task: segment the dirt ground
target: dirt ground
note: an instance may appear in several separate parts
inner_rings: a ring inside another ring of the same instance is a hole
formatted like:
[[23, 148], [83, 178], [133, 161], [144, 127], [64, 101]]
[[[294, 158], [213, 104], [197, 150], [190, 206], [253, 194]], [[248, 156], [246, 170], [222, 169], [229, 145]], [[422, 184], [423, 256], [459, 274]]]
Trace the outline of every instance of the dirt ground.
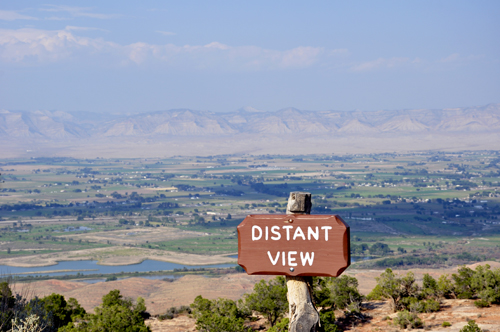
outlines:
[[155, 228], [137, 228], [125, 230], [118, 230], [102, 232], [97, 232], [77, 234], [65, 234], [58, 237], [71, 238], [77, 241], [81, 239], [83, 241], [97, 242], [99, 243], [121, 245], [137, 245], [155, 242], [173, 240], [203, 236], [205, 233], [184, 230], [168, 227], [159, 227]]
[[[472, 300], [444, 300], [442, 304], [442, 308], [438, 313], [422, 314], [418, 314], [424, 324], [423, 330], [427, 331], [446, 332], [458, 332], [467, 324], [469, 320], [475, 320], [476, 324], [485, 332], [500, 332], [500, 306], [496, 305], [488, 308], [483, 308], [479, 309], [475, 307]], [[382, 301], [371, 301], [362, 303], [365, 309], [363, 313], [369, 317], [366, 322], [341, 327], [346, 331], [361, 332], [374, 332], [378, 331], [389, 332], [393, 332], [410, 331], [408, 330], [402, 330], [393, 324], [393, 320], [397, 314], [392, 312], [388, 302]], [[159, 321], [155, 316], [145, 322], [151, 327], [152, 332], [167, 332], [196, 331], [194, 318], [183, 315], [170, 320]], [[269, 327], [263, 318], [251, 324], [254, 329], [259, 330], [265, 330]], [[345, 315], [340, 311], [335, 312], [336, 317], [341, 319]], [[442, 327], [442, 323], [446, 321], [452, 325], [448, 327]]]
[[55, 265], [59, 261], [97, 260], [102, 265], [125, 265], [138, 264], [147, 259], [189, 265], [203, 265], [218, 264], [235, 263], [236, 259], [221, 255], [202, 255], [182, 253], [151, 249], [121, 247], [116, 245], [115, 247], [88, 249], [73, 251], [59, 252], [26, 256], [6, 258], [0, 259], [0, 265], [4, 265], [22, 267], [27, 267], [48, 266]]
[[53, 280], [39, 281], [28, 284], [17, 284], [13, 287], [15, 291], [26, 293], [36, 296], [41, 297], [55, 293], [62, 294], [67, 298], [74, 297], [87, 311], [91, 311], [102, 302], [102, 297], [114, 289], [119, 289], [123, 296], [132, 298], [143, 297], [148, 311], [153, 315], [162, 314], [169, 308], [173, 306], [189, 305], [193, 302], [196, 296], [201, 295], [206, 298], [213, 299], [220, 297], [236, 300], [252, 290], [255, 283], [262, 279], [270, 280], [273, 276], [251, 276], [240, 273], [213, 278], [197, 275], [185, 276], [173, 282], [140, 278], [131, 278], [114, 281], [91, 284], [83, 282]]
[[[22, 291], [26, 294], [44, 296], [55, 292], [63, 295], [67, 298], [75, 297], [86, 310], [91, 311], [101, 303], [102, 296], [114, 289], [119, 289], [124, 296], [135, 299], [140, 296], [144, 298], [149, 312], [153, 315], [164, 314], [169, 307], [191, 304], [196, 296], [201, 295], [206, 298], [213, 299], [220, 297], [236, 300], [242, 297], [245, 293], [252, 291], [254, 284], [263, 278], [269, 280], [274, 276], [251, 276], [241, 273], [212, 278], [196, 275], [182, 277], [173, 282], [140, 278], [132, 278], [115, 281], [90, 284], [82, 282], [51, 280], [34, 282], [29, 284], [18, 284], [13, 287], [15, 291]], [[442, 310], [436, 313], [419, 315], [425, 324], [425, 330], [458, 332], [470, 319], [474, 319], [480, 327], [491, 332], [496, 331], [500, 332], [500, 306], [496, 305], [489, 308], [476, 308], [472, 300], [442, 300]], [[347, 330], [363, 332], [382, 331], [401, 331], [392, 324], [392, 319], [397, 315], [392, 313], [387, 302], [379, 301], [364, 302], [365, 312], [370, 318], [365, 322], [356, 326], [346, 326]], [[154, 332], [167, 331], [194, 331], [194, 320], [185, 316], [181, 316], [172, 320], [159, 321], [155, 318], [149, 319], [148, 323]], [[360, 292], [367, 295], [376, 284], [375, 278], [382, 274], [382, 270], [352, 270], [345, 272], [358, 278]], [[457, 267], [449, 269], [411, 269], [420, 283], [424, 274], [428, 273], [437, 279], [442, 273], [451, 274], [457, 272]], [[500, 268], [500, 263], [494, 262], [482, 262], [490, 264], [494, 268]], [[254, 327], [265, 326], [264, 321], [253, 322]], [[450, 322], [453, 326], [445, 328], [440, 326], [445, 321]], [[407, 274], [408, 270], [394, 270], [401, 275]], [[337, 318], [342, 318], [343, 314], [339, 311], [335, 313]], [[473, 264], [468, 267], [475, 268], [478, 264]]]

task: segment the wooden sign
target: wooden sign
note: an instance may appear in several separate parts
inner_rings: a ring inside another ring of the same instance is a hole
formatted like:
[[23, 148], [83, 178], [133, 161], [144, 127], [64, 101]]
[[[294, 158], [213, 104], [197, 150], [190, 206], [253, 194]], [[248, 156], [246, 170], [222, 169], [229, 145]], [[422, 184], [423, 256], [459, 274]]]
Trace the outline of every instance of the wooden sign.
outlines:
[[350, 241], [349, 226], [337, 215], [311, 215], [294, 214], [290, 215], [248, 215], [237, 228], [238, 232], [238, 264], [244, 268], [248, 274], [269, 275], [305, 276], [324, 276], [335, 277], [341, 274], [350, 264]]

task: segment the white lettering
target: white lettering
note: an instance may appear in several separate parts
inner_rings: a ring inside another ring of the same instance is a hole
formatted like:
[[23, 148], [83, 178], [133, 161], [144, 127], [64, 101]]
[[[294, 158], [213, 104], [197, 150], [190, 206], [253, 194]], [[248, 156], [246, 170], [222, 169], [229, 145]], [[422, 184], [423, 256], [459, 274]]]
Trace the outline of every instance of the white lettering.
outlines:
[[330, 230], [333, 228], [330, 226], [323, 226], [320, 228], [325, 230], [325, 241], [328, 241], [328, 230]]
[[278, 261], [280, 254], [280, 252], [278, 251], [275, 259], [273, 259], [271, 254], [269, 250], [267, 253], [270, 260], [273, 265], [277, 265], [276, 264]]
[[310, 227], [308, 227], [308, 240], [311, 240], [311, 236], [313, 236], [317, 241], [319, 238], [319, 230], [317, 226], [316, 225], [315, 232], [312, 231], [314, 230]]
[[311, 266], [312, 266], [314, 258], [314, 252], [311, 253], [311, 255], [309, 255], [309, 252], [306, 252], [304, 256], [302, 251], [301, 253], [300, 251], [300, 256], [302, 264], [302, 266], [305, 266], [306, 262], [308, 262], [310, 267]]
[[267, 242], [268, 238], [268, 226], [266, 226], [265, 229], [265, 239]]
[[300, 227], [297, 227], [294, 234], [293, 239], [294, 241], [297, 237], [301, 236], [303, 240], [306, 240], [305, 236], [303, 232]]
[[285, 252], [282, 252], [282, 263], [284, 267], [286, 264], [286, 259]]
[[297, 263], [295, 263], [296, 259], [297, 258], [292, 257], [292, 255], [296, 255], [297, 253], [297, 251], [289, 251], [288, 254], [288, 266], [297, 266]]
[[[252, 225], [252, 241], [260, 240], [262, 236], [262, 229], [258, 226], [254, 225], [253, 227]], [[258, 229], [259, 233], [258, 238], [255, 234], [256, 229], [257, 231]]]
[[280, 240], [281, 236], [282, 235], [278, 232], [280, 228], [279, 226], [272, 226], [271, 229], [271, 233], [275, 234], [277, 236], [271, 236], [271, 239], [274, 240]]
[[290, 229], [293, 229], [293, 226], [283, 226], [283, 229], [286, 229], [287, 235], [287, 241], [291, 240], [290, 239]]

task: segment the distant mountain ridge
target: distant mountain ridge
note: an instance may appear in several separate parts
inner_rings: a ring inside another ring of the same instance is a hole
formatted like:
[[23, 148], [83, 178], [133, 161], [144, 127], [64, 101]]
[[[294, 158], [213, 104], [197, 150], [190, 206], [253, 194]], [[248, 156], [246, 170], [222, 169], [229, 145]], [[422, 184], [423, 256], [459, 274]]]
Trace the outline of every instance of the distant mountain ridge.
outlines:
[[267, 134], [271, 135], [304, 134], [315, 136], [335, 136], [391, 134], [461, 133], [488, 132], [500, 133], [500, 104], [490, 104], [485, 106], [435, 110], [353, 111], [304, 111], [293, 108], [288, 108], [273, 112], [263, 112], [249, 107], [228, 113], [220, 113], [182, 109], [150, 112], [132, 115], [112, 115], [87, 112], [73, 113], [58, 111], [16, 111], [0, 110], [0, 138], [34, 139], [63, 140], [100, 139], [115, 137], [140, 137], [147, 138], [159, 136], [229, 136], [241, 134]]

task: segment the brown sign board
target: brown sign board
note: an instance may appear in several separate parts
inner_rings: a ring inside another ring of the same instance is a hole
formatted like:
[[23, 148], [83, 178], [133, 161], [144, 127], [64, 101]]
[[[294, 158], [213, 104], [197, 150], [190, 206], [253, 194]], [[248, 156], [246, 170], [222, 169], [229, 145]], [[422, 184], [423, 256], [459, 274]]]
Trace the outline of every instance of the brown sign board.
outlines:
[[291, 215], [248, 215], [237, 228], [238, 232], [238, 264], [244, 268], [248, 274], [254, 275], [320, 276], [337, 277], [350, 265], [350, 239], [349, 226], [337, 215], [309, 215], [293, 214]]

